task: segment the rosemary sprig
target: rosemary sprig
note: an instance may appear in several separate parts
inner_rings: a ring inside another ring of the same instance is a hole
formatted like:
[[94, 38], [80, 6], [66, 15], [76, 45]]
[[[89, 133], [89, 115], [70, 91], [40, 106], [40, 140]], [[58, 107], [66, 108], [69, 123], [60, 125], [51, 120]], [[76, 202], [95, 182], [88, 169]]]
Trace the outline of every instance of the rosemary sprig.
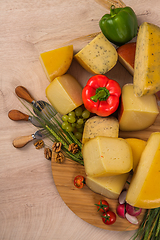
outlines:
[[[20, 100], [22, 103], [32, 115], [33, 116], [38, 120], [40, 124], [47, 132], [46, 136], [53, 142], [57, 141], [62, 143], [62, 148], [66, 156], [82, 165], [84, 165], [83, 158], [81, 151], [82, 150], [82, 146], [81, 142], [77, 139], [76, 138], [73, 133], [69, 132], [67, 132], [63, 129], [62, 128], [62, 121], [61, 117], [51, 105], [47, 104], [44, 108], [34, 107], [32, 105], [34, 113]], [[79, 149], [78, 153], [73, 154], [72, 152], [68, 151], [69, 145], [71, 144], [74, 143], [78, 145]]]
[[159, 240], [160, 238], [160, 208], [156, 208], [154, 209], [146, 210], [146, 212], [143, 219], [141, 224], [139, 228], [136, 233], [132, 236], [131, 240], [137, 240], [135, 239], [146, 240]]

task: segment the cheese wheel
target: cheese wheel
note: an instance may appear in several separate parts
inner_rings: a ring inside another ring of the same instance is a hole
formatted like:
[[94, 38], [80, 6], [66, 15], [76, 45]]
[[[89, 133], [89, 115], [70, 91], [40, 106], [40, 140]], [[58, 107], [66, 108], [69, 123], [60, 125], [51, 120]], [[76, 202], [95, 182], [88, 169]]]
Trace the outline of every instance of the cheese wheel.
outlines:
[[83, 154], [84, 164], [86, 175], [93, 177], [106, 176], [117, 175], [129, 172], [132, 169], [133, 165], [133, 160], [132, 151], [130, 145], [125, 140], [121, 138], [103, 137], [95, 137], [84, 144], [82, 154]]
[[141, 156], [140, 161], [131, 181], [129, 188], [127, 193], [126, 200], [129, 204], [133, 206], [147, 209], [160, 207], [160, 183], [159, 185], [160, 179], [160, 132], [156, 132], [152, 133], [147, 142], [147, 144]]

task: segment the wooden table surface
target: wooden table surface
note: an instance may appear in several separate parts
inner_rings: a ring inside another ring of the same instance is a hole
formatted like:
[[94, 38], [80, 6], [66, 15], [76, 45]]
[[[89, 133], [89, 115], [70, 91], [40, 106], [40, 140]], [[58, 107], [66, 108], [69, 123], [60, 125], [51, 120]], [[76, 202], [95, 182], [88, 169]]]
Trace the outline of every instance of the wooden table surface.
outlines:
[[[58, 0], [60, 1], [52, 0], [1, 0], [0, 5], [0, 91], [0, 182], [0, 240], [57, 240], [61, 239], [66, 240], [98, 240], [127, 240], [133, 235], [134, 231], [128, 232], [124, 232], [110, 231], [95, 227], [85, 222], [73, 213], [62, 200], [55, 186], [52, 174], [51, 166], [51, 162], [45, 159], [43, 153], [43, 149], [36, 150], [34, 144], [30, 143], [21, 149], [17, 149], [12, 146], [12, 142], [15, 137], [32, 134], [37, 129], [28, 122], [17, 122], [13, 121], [8, 118], [8, 112], [12, 109], [17, 109], [23, 112], [27, 113], [24, 107], [15, 95], [15, 87], [21, 85], [27, 88], [35, 99], [40, 99], [47, 100], [45, 94], [45, 89], [49, 83], [43, 70], [39, 60], [39, 53], [53, 49], [69, 41], [100, 31], [98, 24], [101, 17], [108, 11], [103, 0]], [[126, 0], [125, 4], [132, 7], [135, 11], [138, 17], [139, 24], [146, 21], [160, 26], [160, 18], [159, 14], [160, 4], [160, 0]], [[130, 82], [132, 79], [125, 69], [123, 69]]]

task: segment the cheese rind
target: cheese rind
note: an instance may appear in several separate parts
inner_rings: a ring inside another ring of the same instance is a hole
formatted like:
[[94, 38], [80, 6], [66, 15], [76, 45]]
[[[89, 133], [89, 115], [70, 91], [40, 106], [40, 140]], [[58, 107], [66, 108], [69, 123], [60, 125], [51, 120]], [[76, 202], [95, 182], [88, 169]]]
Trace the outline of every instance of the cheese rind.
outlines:
[[61, 48], [56, 49], [42, 53], [41, 53], [39, 58], [43, 68], [49, 81], [52, 81], [53, 79], [66, 73], [70, 66], [73, 58], [73, 45], [68, 45], [70, 46], [65, 46]]
[[133, 80], [134, 86], [134, 92], [136, 96], [140, 97], [140, 96], [153, 94], [160, 90], [160, 50], [159, 52], [160, 44], [160, 29], [159, 27], [149, 23], [145, 22], [140, 25], [137, 41], [135, 59], [134, 72], [134, 76]]
[[104, 74], [106, 73], [114, 67], [117, 62], [118, 56], [118, 55], [115, 48], [106, 38], [102, 33], [100, 33], [88, 44], [75, 55], [74, 54], [74, 58], [80, 63], [80, 65], [88, 71], [94, 74]]
[[153, 124], [156, 118], [159, 113], [159, 110], [157, 104], [155, 95], [148, 95], [140, 97], [137, 97], [134, 95], [133, 84], [127, 84], [122, 87], [121, 102], [118, 119], [119, 119], [119, 124], [120, 130], [125, 131], [135, 131], [142, 130], [147, 128]]
[[67, 114], [79, 106], [83, 104], [82, 97], [82, 88], [78, 81], [72, 76], [69, 74], [65, 74], [65, 75], [55, 78], [49, 85], [46, 89], [46, 95], [48, 99], [52, 105], [57, 111], [58, 112], [63, 115]]
[[103, 137], [95, 137], [84, 144], [82, 154], [83, 154], [84, 164], [86, 175], [93, 177], [106, 176], [117, 175], [129, 172], [132, 169], [133, 165], [133, 160], [132, 151], [130, 145], [125, 140], [121, 138]]
[[141, 155], [143, 151], [145, 148], [147, 142], [143, 140], [135, 138], [126, 138], [125, 140], [128, 142], [131, 147], [133, 156], [133, 171], [135, 171], [137, 166], [138, 166], [138, 164], [140, 160]]
[[119, 196], [121, 192], [122, 191], [127, 179], [129, 175], [129, 173], [127, 173], [125, 174], [112, 176], [104, 177], [93, 177], [87, 176], [86, 179], [86, 184], [91, 190], [108, 198], [113, 199], [118, 199]]
[[99, 136], [114, 137], [118, 137], [119, 133], [119, 125], [118, 121], [115, 117], [109, 116], [111, 117], [106, 117], [104, 118], [99, 116], [95, 116], [90, 118], [85, 122], [82, 139], [82, 144], [84, 144], [89, 140], [95, 137]]
[[147, 142], [147, 144], [143, 152], [139, 163], [135, 173], [134, 174], [129, 187], [126, 198], [126, 201], [133, 206], [134, 206], [147, 209], [160, 207], [160, 183], [159, 185], [160, 179], [160, 132], [155, 132], [150, 135], [150, 136]]
[[135, 56], [136, 46], [136, 42], [130, 42], [132, 43], [127, 43], [121, 46], [117, 49], [118, 57], [119, 62], [129, 71], [132, 76], [133, 76], [134, 72], [134, 68]]

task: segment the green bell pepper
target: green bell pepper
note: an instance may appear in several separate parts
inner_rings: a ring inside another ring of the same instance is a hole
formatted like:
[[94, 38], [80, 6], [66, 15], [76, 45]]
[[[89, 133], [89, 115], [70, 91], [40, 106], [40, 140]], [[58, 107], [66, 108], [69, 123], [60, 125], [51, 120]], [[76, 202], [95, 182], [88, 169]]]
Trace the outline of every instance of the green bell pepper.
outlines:
[[137, 35], [138, 27], [138, 23], [136, 15], [132, 9], [133, 8], [128, 7], [120, 8], [115, 8], [115, 6], [113, 4], [110, 9], [110, 14], [105, 14], [101, 19], [99, 22], [99, 26], [100, 26], [102, 32], [107, 39], [118, 46], [120, 46], [126, 43], [131, 40]]

